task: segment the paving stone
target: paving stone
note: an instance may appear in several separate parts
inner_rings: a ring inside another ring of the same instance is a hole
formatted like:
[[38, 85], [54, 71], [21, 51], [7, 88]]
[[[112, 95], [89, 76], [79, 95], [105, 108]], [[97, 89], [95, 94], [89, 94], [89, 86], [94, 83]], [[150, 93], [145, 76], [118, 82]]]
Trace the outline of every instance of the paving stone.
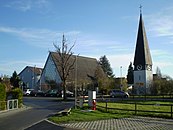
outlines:
[[134, 118], [130, 118], [114, 119], [102, 120], [86, 122], [79, 122], [63, 124], [59, 124], [59, 125], [67, 127], [83, 129], [90, 130], [173, 130], [173, 120], [169, 119], [156, 118], [144, 117], [132, 117]]

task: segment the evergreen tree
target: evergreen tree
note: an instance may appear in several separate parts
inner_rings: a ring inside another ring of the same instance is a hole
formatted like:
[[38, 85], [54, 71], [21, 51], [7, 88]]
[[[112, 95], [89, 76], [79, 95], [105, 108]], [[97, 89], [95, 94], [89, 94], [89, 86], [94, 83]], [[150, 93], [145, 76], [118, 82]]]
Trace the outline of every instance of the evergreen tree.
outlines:
[[128, 68], [127, 81], [128, 84], [133, 84], [134, 83], [134, 79], [133, 70], [132, 62], [130, 62], [130, 64]]
[[105, 56], [101, 56], [99, 60], [99, 64], [100, 64], [102, 68], [105, 73], [105, 75], [106, 73], [108, 77], [114, 77], [112, 69], [108, 60], [106, 56], [104, 55]]
[[13, 87], [15, 88], [19, 88], [19, 82], [21, 81], [19, 77], [20, 76], [18, 76], [16, 71], [14, 71], [14, 72], [11, 78], [10, 77], [10, 82]]

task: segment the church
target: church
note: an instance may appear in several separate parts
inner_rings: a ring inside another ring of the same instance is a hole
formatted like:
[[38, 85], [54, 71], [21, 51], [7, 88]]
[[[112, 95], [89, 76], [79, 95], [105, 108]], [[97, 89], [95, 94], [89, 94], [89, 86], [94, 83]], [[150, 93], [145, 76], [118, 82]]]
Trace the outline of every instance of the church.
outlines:
[[[99, 72], [99, 73], [101, 76], [105, 76], [105, 74], [103, 70], [95, 58], [85, 57], [76, 55], [72, 55], [69, 59], [68, 64], [76, 59], [76, 60], [71, 71], [69, 71], [69, 74], [67, 78], [67, 89], [71, 91], [73, 91], [75, 83], [76, 82], [77, 87], [80, 89], [85, 88], [90, 85], [93, 86], [93, 82], [91, 79], [91, 77], [95, 77], [96, 72], [100, 71]], [[62, 83], [62, 80], [60, 76], [60, 73], [62, 73], [60, 68], [61, 62], [59, 59], [61, 58], [57, 52], [49, 52], [49, 54], [46, 62], [41, 75], [40, 82], [40, 89], [43, 91], [47, 91], [45, 90], [51, 89], [50, 86], [55, 85], [54, 88], [58, 90], [60, 90], [62, 89], [60, 84]]]
[[133, 66], [134, 64], [134, 72], [133, 70], [134, 80], [133, 93], [138, 95], [142, 95], [151, 94], [151, 89], [153, 80], [152, 65], [152, 60], [149, 47], [147, 38], [145, 30], [144, 23], [142, 18], [142, 14], [141, 7], [140, 8], [140, 14], [138, 30], [137, 37], [135, 52]]

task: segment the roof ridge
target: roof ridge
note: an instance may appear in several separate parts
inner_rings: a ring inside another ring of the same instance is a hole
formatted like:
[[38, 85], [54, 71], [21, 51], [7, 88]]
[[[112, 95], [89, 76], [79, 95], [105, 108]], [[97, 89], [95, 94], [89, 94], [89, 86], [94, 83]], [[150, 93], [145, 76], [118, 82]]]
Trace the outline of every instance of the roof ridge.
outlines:
[[[92, 59], [97, 60], [97, 59], [92, 57], [82, 56], [75, 54], [74, 54], [71, 56], [75, 56], [83, 58]], [[49, 53], [59, 53], [57, 52], [49, 51], [51, 52]]]

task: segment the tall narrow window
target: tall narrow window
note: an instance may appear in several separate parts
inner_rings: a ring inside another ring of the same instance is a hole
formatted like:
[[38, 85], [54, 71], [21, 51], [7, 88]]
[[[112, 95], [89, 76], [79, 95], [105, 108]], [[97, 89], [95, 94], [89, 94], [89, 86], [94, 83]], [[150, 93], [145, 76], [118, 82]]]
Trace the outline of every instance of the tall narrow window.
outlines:
[[141, 80], [141, 76], [139, 74], [139, 80]]

